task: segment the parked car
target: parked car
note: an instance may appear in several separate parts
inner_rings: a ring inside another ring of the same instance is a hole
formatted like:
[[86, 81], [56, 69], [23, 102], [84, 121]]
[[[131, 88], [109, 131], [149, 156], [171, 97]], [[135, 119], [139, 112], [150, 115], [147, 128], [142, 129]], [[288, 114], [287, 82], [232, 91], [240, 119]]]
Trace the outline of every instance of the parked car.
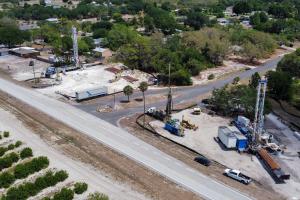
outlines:
[[229, 177], [238, 181], [244, 184], [248, 185], [252, 180], [251, 178], [243, 174], [238, 170], [232, 169], [225, 169], [224, 174]]
[[199, 163], [205, 166], [210, 166], [211, 165], [211, 161], [205, 157], [203, 156], [197, 156], [194, 160]]

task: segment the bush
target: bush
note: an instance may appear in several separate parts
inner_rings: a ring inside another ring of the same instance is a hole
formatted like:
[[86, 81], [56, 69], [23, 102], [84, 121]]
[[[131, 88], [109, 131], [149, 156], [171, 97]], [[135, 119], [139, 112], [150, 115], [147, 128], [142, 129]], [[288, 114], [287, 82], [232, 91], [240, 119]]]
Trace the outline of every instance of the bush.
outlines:
[[5, 172], [1, 174], [0, 177], [0, 188], [8, 188], [15, 180], [15, 179], [14, 175], [8, 172]]
[[0, 170], [4, 170], [3, 169], [11, 167], [13, 163], [17, 162], [19, 159], [19, 158], [18, 154], [17, 154], [13, 152], [0, 159]]
[[3, 156], [7, 150], [7, 148], [5, 147], [0, 147], [0, 156]]
[[109, 197], [107, 195], [97, 192], [96, 193], [90, 194], [88, 196], [87, 200], [109, 200]]
[[32, 157], [33, 156], [32, 149], [28, 147], [27, 147], [23, 149], [20, 154], [20, 157], [23, 159], [30, 157]]
[[0, 141], [2, 139], [2, 135], [0, 133]]
[[212, 80], [216, 77], [215, 76], [214, 74], [210, 74], [208, 77], [208, 80]]
[[47, 157], [40, 157], [32, 159], [30, 162], [28, 162], [23, 164], [19, 164], [15, 167], [14, 172], [15, 178], [18, 179], [25, 178], [31, 174], [32, 174], [41, 170], [48, 167], [49, 165], [49, 161]]
[[68, 175], [65, 171], [61, 171], [54, 173], [52, 171], [48, 171], [45, 175], [42, 176], [37, 178], [34, 183], [28, 182], [26, 182], [22, 184], [15, 187], [10, 188], [7, 192], [6, 195], [2, 196], [3, 199], [8, 200], [16, 200], [16, 199], [20, 200], [24, 200], [32, 196], [34, 196], [44, 189], [55, 185], [59, 182], [61, 182], [65, 180], [68, 176]]
[[8, 187], [17, 179], [25, 178], [29, 176], [29, 175], [39, 171], [49, 166], [49, 161], [47, 157], [39, 157], [33, 159], [29, 162], [23, 164], [19, 164], [15, 166], [14, 170], [10, 173], [2, 173], [0, 176], [0, 188], [6, 188]]
[[7, 148], [9, 150], [11, 150], [15, 148], [15, 145], [13, 144], [9, 144]]
[[10, 133], [8, 131], [4, 131], [4, 132], [3, 136], [7, 138], [8, 136], [9, 138]]
[[77, 194], [82, 194], [83, 193], [88, 189], [88, 185], [85, 183], [81, 183], [79, 182], [75, 184], [74, 187], [74, 192]]
[[16, 148], [22, 145], [22, 142], [21, 141], [17, 141], [15, 144], [15, 148]]
[[72, 200], [74, 197], [74, 191], [70, 189], [64, 188], [62, 188], [60, 192], [56, 193], [53, 197], [52, 200]]

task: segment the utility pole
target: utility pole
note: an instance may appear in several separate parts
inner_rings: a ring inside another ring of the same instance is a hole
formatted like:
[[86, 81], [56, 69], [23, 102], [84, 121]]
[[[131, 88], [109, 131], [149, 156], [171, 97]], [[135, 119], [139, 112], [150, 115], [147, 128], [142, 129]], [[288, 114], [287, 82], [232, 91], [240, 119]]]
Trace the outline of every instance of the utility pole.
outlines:
[[33, 73], [34, 79], [34, 84], [36, 84], [36, 80], [35, 71], [34, 62], [32, 59], [29, 63], [29, 66], [32, 66]]
[[113, 94], [114, 99], [114, 103], [113, 106], [114, 104], [113, 109], [115, 109], [115, 100], [116, 102], [115, 95], [115, 88], [114, 90], [114, 96]]

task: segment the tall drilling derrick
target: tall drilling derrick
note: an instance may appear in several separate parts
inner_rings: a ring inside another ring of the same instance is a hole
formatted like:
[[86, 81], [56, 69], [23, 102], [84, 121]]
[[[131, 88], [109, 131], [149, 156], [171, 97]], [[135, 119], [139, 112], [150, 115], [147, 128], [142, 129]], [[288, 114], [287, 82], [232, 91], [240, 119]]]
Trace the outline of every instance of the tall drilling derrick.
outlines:
[[77, 34], [76, 27], [73, 26], [72, 28], [72, 32], [73, 46], [73, 54], [75, 67], [78, 68], [80, 67], [79, 62], [78, 49]]
[[262, 135], [264, 127], [264, 106], [265, 98], [267, 83], [267, 79], [263, 78], [259, 81], [259, 83], [257, 89], [257, 95], [255, 111], [254, 125], [253, 130], [254, 136], [252, 137], [252, 141], [256, 144], [258, 144], [261, 134]]
[[172, 104], [173, 106], [172, 97], [172, 91], [170, 83], [170, 63], [169, 65], [169, 85], [168, 83], [169, 87], [169, 90], [167, 102], [166, 109], [166, 116], [170, 117], [172, 112]]

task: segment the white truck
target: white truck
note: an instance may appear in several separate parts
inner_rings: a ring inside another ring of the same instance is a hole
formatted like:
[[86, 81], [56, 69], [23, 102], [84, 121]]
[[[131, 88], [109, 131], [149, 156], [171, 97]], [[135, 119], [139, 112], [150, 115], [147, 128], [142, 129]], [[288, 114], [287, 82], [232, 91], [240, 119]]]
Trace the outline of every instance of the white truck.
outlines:
[[229, 177], [231, 177], [231, 178], [236, 180], [244, 184], [248, 185], [252, 180], [251, 178], [243, 174], [238, 170], [232, 169], [225, 169], [224, 174]]

